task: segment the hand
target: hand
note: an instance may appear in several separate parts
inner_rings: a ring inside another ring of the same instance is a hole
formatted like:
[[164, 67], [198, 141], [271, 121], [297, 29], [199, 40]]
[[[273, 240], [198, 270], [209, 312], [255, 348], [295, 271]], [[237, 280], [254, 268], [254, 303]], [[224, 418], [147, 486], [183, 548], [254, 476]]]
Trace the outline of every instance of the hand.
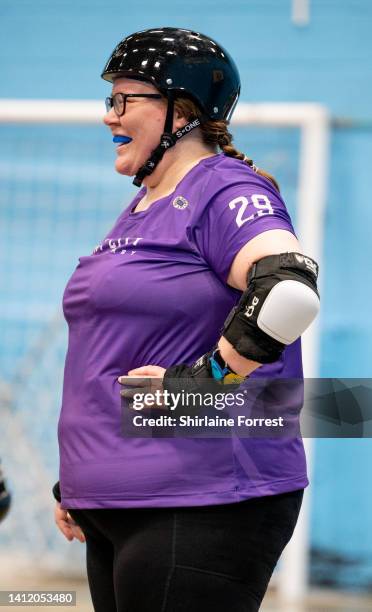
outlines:
[[[121, 396], [132, 400], [135, 394], [139, 394], [143, 395], [148, 394], [154, 395], [158, 392], [163, 393], [163, 379], [166, 369], [159, 366], [148, 365], [142, 367], [136, 368], [129, 371], [125, 378], [123, 375], [118, 378], [118, 382], [126, 387], [129, 387], [120, 392]], [[164, 409], [164, 406], [159, 398], [157, 403], [152, 405], [151, 408], [159, 408]], [[128, 377], [133, 377], [133, 381], [127, 378]], [[133, 407], [131, 403], [129, 406]]]
[[79, 540], [81, 543], [85, 543], [85, 537], [83, 532], [67, 511], [62, 508], [60, 503], [56, 501], [55, 514], [55, 522], [57, 526], [66, 538], [67, 540], [71, 541], [75, 538]]

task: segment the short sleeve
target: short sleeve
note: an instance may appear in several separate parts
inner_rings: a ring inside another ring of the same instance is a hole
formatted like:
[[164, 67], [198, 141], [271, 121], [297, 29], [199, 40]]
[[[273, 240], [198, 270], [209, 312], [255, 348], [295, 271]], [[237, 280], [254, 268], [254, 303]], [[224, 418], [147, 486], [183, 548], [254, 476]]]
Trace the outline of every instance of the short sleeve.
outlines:
[[285, 205], [280, 195], [274, 188], [270, 189], [266, 184], [266, 180], [256, 184], [248, 183], [237, 184], [224, 188], [212, 197], [193, 231], [193, 236], [197, 249], [210, 266], [221, 279], [226, 282], [234, 259], [241, 248], [256, 236], [266, 231], [276, 229], [283, 229], [295, 234], [292, 223]]

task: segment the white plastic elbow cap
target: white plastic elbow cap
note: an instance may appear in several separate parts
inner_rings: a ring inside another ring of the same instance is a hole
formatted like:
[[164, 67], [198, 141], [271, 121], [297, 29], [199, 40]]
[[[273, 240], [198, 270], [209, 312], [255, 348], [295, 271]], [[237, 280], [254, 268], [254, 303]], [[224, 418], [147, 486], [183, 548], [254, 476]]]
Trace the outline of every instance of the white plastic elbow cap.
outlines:
[[298, 281], [290, 280], [285, 280], [278, 283], [271, 289], [262, 306], [257, 321], [258, 327], [267, 334], [276, 340], [286, 345], [290, 344], [296, 340], [307, 328], [315, 318], [319, 311], [320, 305], [320, 301], [316, 293], [308, 286]]

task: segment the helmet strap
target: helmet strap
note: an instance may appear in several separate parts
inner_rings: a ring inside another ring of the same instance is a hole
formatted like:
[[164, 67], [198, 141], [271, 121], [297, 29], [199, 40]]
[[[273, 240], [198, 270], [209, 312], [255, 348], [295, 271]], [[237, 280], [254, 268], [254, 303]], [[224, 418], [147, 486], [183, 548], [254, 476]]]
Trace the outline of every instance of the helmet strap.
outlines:
[[172, 134], [174, 107], [174, 103], [173, 92], [168, 92], [168, 99], [167, 112], [164, 127], [164, 131], [161, 136], [159, 145], [152, 151], [151, 155], [142, 167], [137, 172], [136, 176], [134, 177], [133, 184], [140, 188], [145, 177], [152, 174], [168, 149], [174, 146], [178, 140], [195, 128], [201, 126], [201, 121], [197, 118], [187, 124], [180, 129], [173, 133]]

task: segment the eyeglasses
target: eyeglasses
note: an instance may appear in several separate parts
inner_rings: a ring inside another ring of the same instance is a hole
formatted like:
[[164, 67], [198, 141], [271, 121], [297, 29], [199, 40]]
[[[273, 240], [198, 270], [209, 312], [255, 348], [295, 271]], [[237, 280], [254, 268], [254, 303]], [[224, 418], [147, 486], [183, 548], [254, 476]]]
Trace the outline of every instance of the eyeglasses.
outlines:
[[109, 112], [113, 107], [118, 117], [124, 115], [126, 107], [127, 98], [145, 98], [158, 99], [162, 98], [162, 94], [125, 94], [120, 92], [106, 98], [105, 101], [106, 111]]

